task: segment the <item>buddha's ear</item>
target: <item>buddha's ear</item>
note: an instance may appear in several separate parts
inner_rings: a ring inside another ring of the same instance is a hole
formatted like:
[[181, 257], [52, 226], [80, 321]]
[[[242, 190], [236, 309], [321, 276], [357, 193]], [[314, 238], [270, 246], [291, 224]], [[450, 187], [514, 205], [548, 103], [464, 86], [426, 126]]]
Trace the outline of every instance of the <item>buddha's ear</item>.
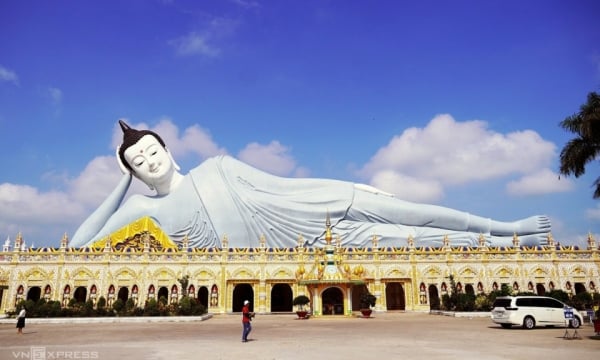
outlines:
[[174, 159], [171, 153], [168, 148], [165, 148], [166, 151], [174, 167], [177, 171], [180, 171], [180, 167]]
[[120, 156], [119, 155], [120, 146], [118, 146], [116, 150], [116, 158], [119, 165], [120, 169], [123, 174], [130, 174], [132, 173], [131, 170], [126, 167], [121, 160]]

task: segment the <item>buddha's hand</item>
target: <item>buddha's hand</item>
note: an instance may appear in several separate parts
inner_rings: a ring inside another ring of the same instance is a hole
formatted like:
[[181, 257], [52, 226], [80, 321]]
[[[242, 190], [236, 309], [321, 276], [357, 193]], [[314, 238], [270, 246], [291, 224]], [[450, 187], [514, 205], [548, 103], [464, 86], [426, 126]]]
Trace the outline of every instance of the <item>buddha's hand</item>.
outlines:
[[132, 174], [130, 169], [125, 166], [121, 160], [120, 156], [119, 155], [120, 145], [116, 150], [116, 158], [120, 169], [123, 174], [131, 176]]

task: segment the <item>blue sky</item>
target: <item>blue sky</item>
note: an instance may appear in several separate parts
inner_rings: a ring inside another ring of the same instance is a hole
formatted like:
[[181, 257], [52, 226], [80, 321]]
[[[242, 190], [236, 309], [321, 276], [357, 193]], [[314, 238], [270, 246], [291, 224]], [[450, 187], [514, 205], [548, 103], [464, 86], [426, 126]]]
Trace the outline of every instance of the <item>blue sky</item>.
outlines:
[[[597, 163], [591, 164], [585, 177], [558, 179], [559, 152], [572, 135], [559, 128], [559, 122], [579, 109], [587, 94], [600, 88], [600, 32], [597, 25], [600, 3], [592, 0], [560, 1], [292, 1], [288, 0], [156, 1], [23, 1], [0, 2], [0, 142], [4, 151], [0, 161], [0, 238], [13, 240], [20, 231], [29, 247], [58, 246], [63, 233], [72, 236], [80, 223], [112, 191], [120, 176], [114, 153], [120, 139], [117, 119], [125, 119], [133, 126], [151, 128], [162, 135], [185, 173], [210, 156], [226, 153], [276, 175], [332, 178], [370, 184], [408, 200], [443, 205], [499, 220], [509, 221], [544, 213], [552, 219], [554, 238], [561, 243], [584, 246], [588, 232], [600, 240], [600, 203], [592, 198], [592, 184], [598, 173]], [[136, 180], [132, 192], [149, 192]]]

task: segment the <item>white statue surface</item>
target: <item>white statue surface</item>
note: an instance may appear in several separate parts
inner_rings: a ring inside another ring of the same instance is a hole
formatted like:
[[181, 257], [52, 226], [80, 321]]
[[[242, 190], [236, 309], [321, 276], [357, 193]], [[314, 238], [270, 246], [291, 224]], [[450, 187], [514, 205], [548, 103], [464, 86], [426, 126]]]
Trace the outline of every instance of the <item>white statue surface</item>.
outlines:
[[[299, 235], [306, 239], [304, 246], [324, 246], [325, 219], [330, 215], [333, 232], [345, 247], [371, 247], [374, 234], [379, 242], [379, 246], [406, 246], [410, 235], [416, 246], [442, 247], [446, 236], [452, 246], [478, 246], [481, 235], [489, 246], [512, 246], [513, 236], [518, 235], [521, 245], [534, 246], [546, 243], [551, 227], [549, 219], [541, 215], [510, 222], [499, 221], [440, 206], [408, 202], [367, 185], [329, 179], [293, 178], [278, 177], [259, 170], [229, 156], [219, 156], [208, 159], [185, 175], [181, 174], [178, 167], [160, 136], [150, 130], [137, 130], [120, 121], [124, 134], [123, 143], [117, 151], [117, 158], [124, 174], [118, 185], [99, 207], [86, 219], [73, 236], [70, 245], [74, 247], [88, 246], [146, 215], [152, 218], [174, 242], [180, 244], [187, 234], [190, 247], [220, 247], [222, 238], [226, 235], [230, 247], [258, 247], [261, 236], [265, 236], [268, 247], [296, 247]], [[135, 195], [121, 203], [131, 183], [132, 174], [157, 192], [155, 196]]]

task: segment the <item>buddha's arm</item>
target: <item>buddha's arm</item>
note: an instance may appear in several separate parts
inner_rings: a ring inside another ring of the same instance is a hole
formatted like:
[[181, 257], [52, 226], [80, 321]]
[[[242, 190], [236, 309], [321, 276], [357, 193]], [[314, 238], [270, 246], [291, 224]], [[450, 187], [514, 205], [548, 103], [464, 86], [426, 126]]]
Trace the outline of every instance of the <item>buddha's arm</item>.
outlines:
[[110, 218], [116, 211], [120, 205], [131, 183], [132, 177], [130, 173], [124, 174], [117, 186], [109, 196], [104, 201], [80, 226], [72, 238], [70, 244], [73, 247], [80, 247], [85, 245], [90, 240], [95, 237], [102, 228], [103, 228]]

